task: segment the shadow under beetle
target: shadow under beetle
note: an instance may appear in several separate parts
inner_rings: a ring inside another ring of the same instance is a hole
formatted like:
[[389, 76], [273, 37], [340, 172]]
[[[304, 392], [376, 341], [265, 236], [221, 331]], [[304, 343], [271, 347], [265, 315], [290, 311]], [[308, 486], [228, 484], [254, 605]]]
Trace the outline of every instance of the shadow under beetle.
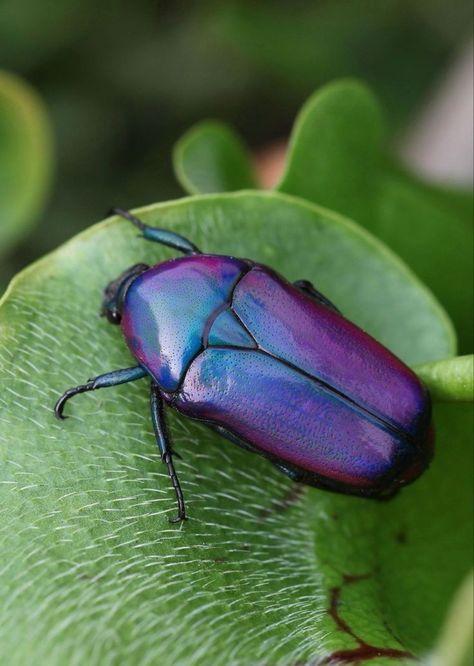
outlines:
[[291, 284], [271, 269], [247, 259], [201, 253], [195, 245], [176, 233], [148, 226], [126, 210], [115, 209], [111, 212], [123, 217], [139, 228], [144, 238], [181, 251], [186, 255], [152, 266], [136, 263], [104, 290], [103, 313], [112, 324], [121, 324], [124, 339], [139, 365], [105, 374], [65, 392], [55, 405], [55, 415], [61, 419], [66, 401], [76, 394], [149, 377], [151, 381], [151, 413], [156, 440], [177, 497], [178, 514], [172, 523], [187, 517], [165, 421], [164, 404], [206, 424], [236, 444], [264, 456], [295, 481], [338, 492], [383, 500], [394, 495], [399, 488], [415, 480], [427, 467], [432, 456], [431, 404], [427, 391], [415, 374], [388, 350], [340, 314], [337, 308], [305, 279]]

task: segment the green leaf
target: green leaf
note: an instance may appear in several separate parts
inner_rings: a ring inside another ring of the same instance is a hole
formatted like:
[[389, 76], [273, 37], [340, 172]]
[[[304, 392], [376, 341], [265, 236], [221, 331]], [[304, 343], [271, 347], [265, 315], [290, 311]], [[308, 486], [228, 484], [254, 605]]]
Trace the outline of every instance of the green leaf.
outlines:
[[429, 660], [430, 666], [468, 666], [473, 663], [473, 633], [474, 619], [473, 598], [474, 576], [472, 570], [459, 587], [443, 627], [438, 643]]
[[474, 616], [473, 605], [474, 589], [474, 578], [472, 570], [462, 583], [447, 616], [440, 639], [429, 661], [430, 666], [468, 666], [473, 663], [473, 638]]
[[415, 368], [418, 374], [428, 387], [433, 398], [439, 401], [473, 401], [474, 397], [474, 356], [463, 356], [422, 365]]
[[473, 509], [472, 498], [473, 489], [472, 482], [473, 450], [472, 443], [473, 405], [464, 403], [437, 403], [434, 410], [434, 419], [436, 439], [435, 459], [429, 471], [410, 488], [410, 493], [402, 493], [396, 503], [387, 503], [383, 510], [384, 518], [381, 522], [379, 543], [380, 579], [387, 606], [389, 622], [395, 634], [404, 636], [413, 650], [419, 654], [426, 649], [427, 640], [439, 631], [454, 593], [460, 583], [472, 566]]
[[52, 168], [52, 138], [48, 119], [42, 103], [34, 91], [25, 83], [11, 74], [0, 71], [0, 254], [4, 253], [16, 242], [29, 231], [44, 203], [51, 182]]
[[373, 215], [380, 163], [379, 151], [382, 134], [381, 114], [376, 100], [363, 84], [353, 81], [339, 81], [324, 87], [312, 96], [302, 108], [295, 123], [289, 146], [286, 169], [278, 189], [301, 197], [340, 212], [363, 224], [367, 224]]
[[474, 290], [473, 271], [472, 196], [426, 186], [403, 174], [394, 171], [386, 173], [380, 184], [381, 193], [378, 205], [378, 214], [367, 228], [386, 243], [410, 265], [417, 274], [433, 291], [450, 314], [459, 337], [460, 351], [464, 353], [471, 352], [473, 343], [473, 314]]
[[[149, 415], [146, 381], [79, 397], [69, 406], [66, 423], [54, 421], [52, 406], [62, 390], [104, 371], [132, 364], [119, 330], [98, 317], [102, 287], [129, 265], [141, 260], [153, 263], [173, 255], [169, 250], [143, 242], [126, 222], [111, 219], [88, 230], [16, 277], [0, 305], [0, 419], [1, 471], [0, 662], [14, 666], [32, 662], [52, 666], [68, 663], [172, 664], [291, 663], [311, 661], [339, 650], [357, 648], [357, 641], [334, 620], [340, 616], [355, 634], [378, 649], [425, 652], [433, 645], [448, 602], [471, 561], [471, 523], [466, 521], [471, 476], [466, 460], [470, 450], [467, 416], [450, 412], [468, 405], [437, 405], [438, 452], [430, 471], [392, 502], [379, 503], [296, 486], [267, 462], [226, 442], [200, 424], [171, 414], [170, 426], [175, 448], [184, 458], [177, 463], [191, 519], [182, 526], [170, 525], [165, 518], [175, 510], [172, 491], [156, 450]], [[453, 356], [455, 348], [451, 325], [432, 296], [391, 252], [355, 225], [340, 216], [287, 195], [246, 192], [184, 199], [136, 211], [146, 222], [182, 232], [207, 251], [248, 256], [271, 265], [291, 279], [309, 278], [355, 320], [412, 364]]]
[[431, 288], [452, 317], [460, 337], [461, 351], [472, 351], [473, 256], [472, 251], [472, 196], [448, 191], [422, 183], [385, 160], [382, 149], [383, 127], [379, 105], [370, 91], [360, 83], [342, 80], [325, 86], [308, 100], [299, 115], [292, 135], [286, 171], [277, 189], [299, 196], [347, 215], [361, 224], [385, 242], [407, 262], [424, 282]]
[[179, 140], [174, 149], [173, 160], [176, 177], [186, 192], [190, 194], [223, 192], [257, 187], [249, 154], [238, 136], [230, 129], [222, 123], [214, 121], [206, 121], [198, 124], [192, 128]]

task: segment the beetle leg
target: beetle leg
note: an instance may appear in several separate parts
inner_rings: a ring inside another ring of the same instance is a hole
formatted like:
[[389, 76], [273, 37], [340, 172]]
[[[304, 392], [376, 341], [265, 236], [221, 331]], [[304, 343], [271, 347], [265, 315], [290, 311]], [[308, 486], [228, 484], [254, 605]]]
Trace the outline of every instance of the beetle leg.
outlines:
[[55, 416], [59, 419], [64, 419], [63, 411], [66, 403], [69, 399], [78, 394], [102, 388], [114, 386], [137, 380], [146, 376], [148, 373], [139, 366], [110, 372], [88, 380], [86, 384], [81, 385], [68, 389], [58, 400], [55, 405], [54, 410]]
[[401, 488], [397, 488], [387, 491], [383, 492], [375, 497], [373, 498], [380, 502], [388, 501], [392, 499], [397, 496], [400, 492]]
[[314, 287], [310, 281], [306, 280], [297, 280], [292, 284], [296, 287], [301, 291], [334, 311], [339, 314], [341, 314], [340, 310], [328, 299], [320, 292]]
[[283, 463], [272, 461], [275, 466], [283, 473], [291, 479], [296, 482], [300, 481], [302, 477], [300, 473], [295, 469], [288, 466]]
[[178, 515], [169, 521], [173, 523], [180, 522], [187, 519], [183, 494], [173, 463], [173, 454], [170, 443], [163, 407], [163, 400], [157, 385], [151, 384], [151, 408], [152, 422], [158, 447], [160, 451], [162, 461], [166, 464], [171, 482], [175, 492], [178, 506]]
[[145, 239], [162, 244], [187, 254], [201, 254], [201, 251], [191, 242], [182, 236], [171, 231], [150, 226], [145, 224], [138, 218], [128, 211], [120, 208], [112, 208], [109, 214], [122, 217], [136, 226], [141, 232]]
[[228, 430], [221, 426], [216, 426], [212, 425], [211, 428], [229, 441], [243, 449], [250, 452], [260, 454], [261, 456], [261, 452], [255, 447], [249, 444]]

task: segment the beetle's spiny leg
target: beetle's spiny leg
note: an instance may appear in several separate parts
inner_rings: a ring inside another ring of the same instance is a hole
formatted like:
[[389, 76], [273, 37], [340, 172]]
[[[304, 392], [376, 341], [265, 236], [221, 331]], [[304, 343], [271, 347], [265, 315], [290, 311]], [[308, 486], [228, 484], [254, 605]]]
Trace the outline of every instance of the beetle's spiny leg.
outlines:
[[63, 420], [68, 417], [63, 415], [64, 408], [67, 401], [74, 396], [87, 391], [93, 390], [93, 382], [89, 380], [86, 384], [71, 388], [64, 392], [62, 396], [58, 400], [55, 405], [54, 410], [55, 415], [59, 420]]
[[178, 506], [178, 515], [174, 518], [169, 519], [170, 523], [175, 523], [183, 521], [187, 519], [184, 498], [178, 477], [174, 467], [171, 451], [166, 451], [162, 456], [162, 461], [166, 464], [173, 488], [175, 492]]
[[138, 217], [134, 216], [130, 211], [117, 207], [113, 207], [108, 211], [109, 216], [117, 215], [129, 221], [139, 229], [143, 233], [147, 225], [141, 221]]
[[141, 231], [143, 238], [172, 248], [182, 252], [187, 255], [201, 254], [201, 251], [190, 241], [179, 234], [168, 230], [150, 226], [146, 224], [130, 212], [120, 208], [114, 207], [109, 212], [110, 215], [117, 215], [129, 221]]
[[299, 289], [299, 290], [313, 298], [315, 300], [324, 305], [335, 312], [341, 314], [340, 310], [323, 294], [316, 289], [310, 281], [303, 279], [294, 282], [293, 285]]
[[167, 467], [169, 476], [175, 493], [178, 506], [178, 514], [174, 519], [170, 519], [170, 522], [174, 523], [183, 521], [187, 519], [183, 494], [173, 462], [173, 453], [167, 428], [164, 411], [163, 400], [159, 388], [156, 384], [152, 383], [151, 388], [151, 409], [152, 421], [157, 444], [161, 454], [161, 460]]
[[78, 394], [102, 388], [114, 386], [139, 379], [145, 377], [147, 373], [139, 366], [128, 368], [118, 370], [103, 374], [89, 380], [84, 384], [71, 388], [64, 392], [55, 405], [54, 410], [55, 415], [58, 419], [62, 420], [66, 418], [63, 413], [66, 402], [71, 398]]

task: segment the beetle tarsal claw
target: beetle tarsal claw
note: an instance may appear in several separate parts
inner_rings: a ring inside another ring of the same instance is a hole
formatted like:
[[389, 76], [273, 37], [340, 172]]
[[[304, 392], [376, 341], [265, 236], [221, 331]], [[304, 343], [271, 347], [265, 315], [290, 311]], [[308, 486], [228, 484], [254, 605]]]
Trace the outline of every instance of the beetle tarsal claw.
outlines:
[[186, 514], [178, 514], [177, 516], [173, 518], [169, 518], [169, 522], [172, 524], [175, 524], [183, 522], [187, 520], [188, 520], [188, 518]]
[[64, 420], [68, 417], [63, 414], [63, 411], [66, 403], [70, 396], [70, 391], [68, 390], [58, 399], [54, 407], [54, 413], [57, 419]]
[[54, 410], [55, 415], [58, 419], [63, 420], [68, 418], [62, 414], [66, 403], [69, 399], [80, 393], [81, 393], [93, 390], [96, 388], [94, 379], [92, 379], [87, 381], [87, 383], [67, 390], [63, 394], [58, 400], [55, 405]]
[[54, 412], [55, 416], [58, 420], [64, 420], [69, 417], [63, 415], [64, 403], [65, 403], [64, 396], [62, 396], [56, 403], [54, 408]]
[[187, 519], [184, 500], [182, 490], [173, 464], [172, 451], [167, 450], [162, 453], [162, 462], [167, 466], [170, 479], [175, 493], [178, 506], [178, 515], [173, 519], [169, 519], [170, 522], [175, 523], [183, 521]]

